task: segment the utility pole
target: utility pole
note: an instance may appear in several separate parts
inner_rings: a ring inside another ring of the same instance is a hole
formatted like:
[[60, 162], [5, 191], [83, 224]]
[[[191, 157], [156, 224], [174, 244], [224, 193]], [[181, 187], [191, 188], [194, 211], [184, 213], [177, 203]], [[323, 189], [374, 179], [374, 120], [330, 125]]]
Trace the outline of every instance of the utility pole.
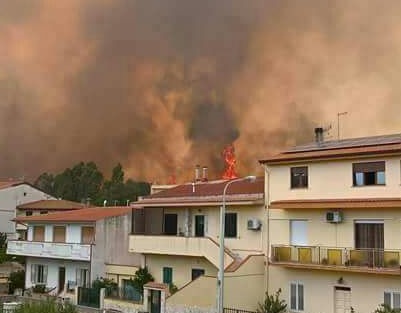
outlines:
[[347, 114], [349, 112], [343, 111], [345, 112], [341, 112], [337, 113], [337, 126], [338, 140], [340, 140], [340, 116], [343, 116]]

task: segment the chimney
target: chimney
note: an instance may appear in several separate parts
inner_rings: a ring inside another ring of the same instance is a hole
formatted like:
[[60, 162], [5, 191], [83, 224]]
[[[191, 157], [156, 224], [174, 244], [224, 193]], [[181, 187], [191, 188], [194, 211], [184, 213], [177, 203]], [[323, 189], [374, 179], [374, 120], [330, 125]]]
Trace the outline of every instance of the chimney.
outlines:
[[197, 165], [195, 167], [195, 182], [197, 182], [201, 181], [200, 172], [200, 167], [201, 166]]
[[207, 182], [208, 180], [208, 168], [207, 166], [203, 166], [202, 171], [202, 180], [203, 182]]
[[323, 129], [322, 127], [318, 127], [314, 129], [315, 133], [315, 140], [317, 144], [319, 144], [323, 142], [324, 140], [323, 133]]

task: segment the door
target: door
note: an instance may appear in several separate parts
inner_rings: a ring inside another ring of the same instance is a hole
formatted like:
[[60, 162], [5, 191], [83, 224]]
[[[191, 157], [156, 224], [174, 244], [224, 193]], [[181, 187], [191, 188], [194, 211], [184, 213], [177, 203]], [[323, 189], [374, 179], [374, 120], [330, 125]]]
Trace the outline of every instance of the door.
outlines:
[[360, 250], [361, 265], [364, 265], [378, 267], [383, 267], [384, 251], [384, 226], [383, 221], [360, 221], [355, 221], [355, 248]]
[[160, 313], [161, 309], [161, 291], [159, 290], [150, 290], [150, 313]]
[[60, 293], [64, 290], [65, 282], [65, 267], [59, 267], [58, 280], [58, 293]]
[[66, 227], [64, 226], [54, 226], [53, 229], [53, 241], [55, 242], [64, 243], [66, 238]]
[[351, 311], [351, 289], [350, 287], [336, 286], [335, 289], [335, 293], [334, 298], [335, 296], [334, 302], [335, 308], [334, 312], [337, 313], [350, 313]]
[[164, 214], [164, 234], [167, 235], [177, 235], [177, 214]]
[[205, 216], [203, 215], [196, 215], [195, 218], [195, 237], [204, 237], [205, 235]]

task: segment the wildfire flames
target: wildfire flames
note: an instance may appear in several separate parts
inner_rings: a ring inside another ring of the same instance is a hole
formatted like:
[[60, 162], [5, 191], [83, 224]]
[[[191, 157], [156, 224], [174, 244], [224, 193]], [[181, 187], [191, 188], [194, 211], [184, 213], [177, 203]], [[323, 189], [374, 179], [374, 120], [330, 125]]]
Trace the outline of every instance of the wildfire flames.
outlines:
[[223, 179], [234, 179], [238, 177], [238, 174], [236, 173], [235, 166], [236, 165], [235, 150], [233, 145], [229, 145], [224, 148], [224, 149], [222, 154], [224, 158], [225, 164], [225, 169], [222, 176]]

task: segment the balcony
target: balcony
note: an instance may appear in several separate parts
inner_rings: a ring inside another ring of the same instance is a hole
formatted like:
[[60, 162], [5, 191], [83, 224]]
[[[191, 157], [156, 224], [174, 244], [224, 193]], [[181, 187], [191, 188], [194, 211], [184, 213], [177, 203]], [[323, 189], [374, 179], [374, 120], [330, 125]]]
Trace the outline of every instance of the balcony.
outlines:
[[[196, 237], [174, 236], [152, 235], [138, 235], [130, 235], [129, 242], [129, 252], [149, 254], [177, 255], [184, 256], [191, 256], [204, 257], [218, 268], [219, 260], [219, 245], [213, 239], [206, 237]], [[234, 257], [227, 248], [226, 251], [224, 261], [226, 267], [234, 261]]]
[[341, 271], [362, 272], [380, 273], [394, 275], [400, 275], [400, 251], [394, 250], [372, 249], [360, 249], [333, 247], [311, 246], [304, 246], [274, 245], [272, 248], [270, 264], [282, 265], [288, 267], [317, 269]]
[[69, 243], [40, 242], [11, 240], [13, 241], [8, 241], [7, 248], [7, 254], [37, 257], [52, 258], [72, 260], [90, 261], [91, 257], [91, 247], [89, 244]]

